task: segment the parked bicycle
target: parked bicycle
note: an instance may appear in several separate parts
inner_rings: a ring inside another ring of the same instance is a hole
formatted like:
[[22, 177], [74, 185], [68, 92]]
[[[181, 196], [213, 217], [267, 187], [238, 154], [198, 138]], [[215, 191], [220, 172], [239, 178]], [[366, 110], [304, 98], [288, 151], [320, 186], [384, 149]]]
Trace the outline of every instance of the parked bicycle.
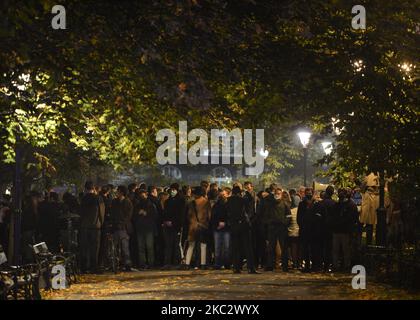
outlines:
[[112, 231], [112, 225], [110, 225], [106, 228], [105, 243], [105, 247], [106, 257], [105, 255], [106, 268], [116, 274], [119, 271], [120, 267], [120, 245], [117, 243], [115, 243]]

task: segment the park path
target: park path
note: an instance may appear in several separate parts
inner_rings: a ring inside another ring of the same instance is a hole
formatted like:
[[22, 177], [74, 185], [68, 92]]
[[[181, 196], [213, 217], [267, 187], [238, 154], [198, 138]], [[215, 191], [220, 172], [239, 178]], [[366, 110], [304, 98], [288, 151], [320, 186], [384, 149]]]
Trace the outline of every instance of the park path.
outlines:
[[204, 271], [194, 270], [192, 271], [143, 271], [117, 274], [89, 275], [82, 276], [79, 283], [73, 285], [68, 289], [42, 293], [45, 299], [53, 299], [88, 300], [92, 299], [131, 300], [146, 300], [165, 299], [173, 300], [206, 299], [227, 300], [234, 299], [254, 300], [265, 299], [285, 299], [289, 300], [306, 299], [312, 300], [349, 299], [420, 299], [420, 295], [413, 295], [408, 292], [370, 281], [368, 276], [366, 290], [353, 290], [351, 284], [352, 275], [315, 273], [310, 275], [295, 271], [289, 273], [277, 272], [263, 272], [257, 275], [241, 274], [233, 274], [229, 271], [220, 271], [208, 270]]

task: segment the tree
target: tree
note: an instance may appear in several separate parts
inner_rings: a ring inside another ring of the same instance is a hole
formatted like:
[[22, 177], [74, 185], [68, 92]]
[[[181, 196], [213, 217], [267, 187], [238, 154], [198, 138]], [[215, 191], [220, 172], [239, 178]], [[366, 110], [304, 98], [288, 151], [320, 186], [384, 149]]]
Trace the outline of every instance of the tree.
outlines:
[[[178, 120], [188, 119], [190, 127], [241, 127], [264, 128], [273, 138], [267, 165], [274, 174], [298, 155], [285, 137], [301, 125], [310, 125], [321, 134], [332, 134], [332, 118], [341, 134], [336, 136], [335, 161], [342, 170], [361, 172], [380, 170], [407, 180], [418, 180], [418, 104], [416, 99], [418, 76], [403, 63], [415, 64], [418, 50], [415, 26], [417, 20], [416, 1], [400, 1], [396, 4], [371, 1], [366, 7], [368, 14], [367, 31], [351, 30], [351, 3], [347, 1], [242, 1], [238, 3], [221, 1], [186, 1], [176, 3], [153, 1], [147, 3], [122, 1], [117, 3], [85, 1], [66, 2], [68, 29], [54, 31], [50, 26], [52, 1], [3, 2], [0, 33], [2, 37], [0, 96], [2, 107], [0, 134], [7, 161], [12, 161], [16, 134], [25, 137], [25, 141], [41, 155], [51, 157], [48, 145], [64, 145], [86, 152], [118, 169], [144, 163], [153, 163], [156, 149], [155, 132], [163, 127], [177, 128]], [[25, 90], [19, 89], [25, 81], [24, 75], [30, 75]], [[370, 136], [378, 142], [369, 147]]]

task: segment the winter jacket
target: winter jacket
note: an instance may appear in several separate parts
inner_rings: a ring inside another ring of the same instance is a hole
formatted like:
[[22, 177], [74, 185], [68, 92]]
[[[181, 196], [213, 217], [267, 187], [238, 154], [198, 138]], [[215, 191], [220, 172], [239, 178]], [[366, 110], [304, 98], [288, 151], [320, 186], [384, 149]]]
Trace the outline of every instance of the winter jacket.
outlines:
[[[163, 217], [162, 219], [164, 223], [169, 221], [172, 222], [172, 227], [178, 232], [180, 231], [183, 225], [185, 220], [186, 208], [186, 203], [185, 198], [178, 193], [177, 195], [166, 200], [165, 204], [165, 208], [163, 212]], [[169, 226], [164, 226], [167, 227]]]
[[133, 215], [132, 219], [134, 223], [137, 232], [142, 232], [150, 231], [156, 233], [157, 231], [157, 221], [158, 215], [156, 207], [151, 200], [147, 199], [137, 199], [136, 204], [133, 210]]
[[320, 228], [322, 227], [322, 221], [323, 219], [321, 213], [321, 209], [319, 204], [313, 200], [309, 201], [306, 198], [299, 203], [297, 214], [297, 221], [299, 226], [299, 230], [300, 236], [304, 239], [310, 239], [316, 236], [319, 236], [321, 232]]
[[129, 232], [127, 233], [132, 233], [133, 229], [131, 222], [133, 211], [133, 206], [131, 202], [128, 198], [121, 199], [115, 198], [112, 202], [111, 216], [112, 224], [114, 230], [123, 230]]
[[211, 220], [210, 224], [213, 231], [216, 231], [218, 227], [220, 222], [224, 222], [226, 226], [222, 229], [226, 232], [229, 228], [227, 221], [228, 216], [226, 207], [227, 199], [222, 199], [221, 197], [215, 204], [212, 208]]
[[252, 223], [253, 222], [254, 222], [256, 218], [256, 212], [258, 199], [255, 193], [256, 192], [249, 193], [251, 192], [246, 191], [243, 197], [245, 201], [246, 211]]
[[283, 200], [276, 200], [273, 195], [268, 195], [264, 200], [264, 224], [268, 226], [274, 224], [281, 224], [285, 226], [288, 226], [290, 222], [290, 215], [291, 217], [290, 208]]
[[104, 220], [105, 214], [105, 205], [102, 198], [92, 193], [86, 193], [82, 198], [80, 208], [81, 228], [89, 228], [100, 229]]
[[246, 212], [246, 202], [241, 196], [237, 195], [233, 195], [227, 200], [226, 207], [228, 219], [228, 223], [232, 229], [236, 227], [245, 225], [250, 226], [250, 222]]
[[330, 234], [332, 232], [331, 219], [332, 214], [334, 205], [336, 204], [336, 202], [330, 198], [325, 198], [319, 202], [320, 210], [320, 214], [322, 215], [323, 221], [323, 225], [324, 223], [323, 229]]
[[208, 231], [209, 229], [209, 225], [211, 214], [211, 208], [210, 201], [203, 197], [202, 197], [190, 202], [188, 206], [187, 216], [188, 224], [188, 241], [197, 241], [200, 239], [196, 239], [197, 231], [200, 227]]
[[331, 220], [332, 232], [335, 233], [341, 233], [348, 234], [352, 233], [358, 221], [358, 214], [357, 207], [353, 201], [350, 200], [346, 201], [341, 201], [335, 204], [333, 208]]

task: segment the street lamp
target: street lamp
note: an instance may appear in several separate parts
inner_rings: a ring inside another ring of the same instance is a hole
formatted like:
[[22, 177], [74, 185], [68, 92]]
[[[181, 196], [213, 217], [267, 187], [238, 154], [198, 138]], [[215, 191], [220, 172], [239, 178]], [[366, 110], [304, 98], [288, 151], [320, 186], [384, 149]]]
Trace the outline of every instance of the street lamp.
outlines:
[[327, 156], [331, 154], [332, 150], [332, 143], [330, 142], [322, 142], [321, 144], [325, 153]]
[[299, 138], [304, 150], [304, 185], [306, 188], [307, 182], [307, 146], [308, 146], [311, 135], [311, 133], [307, 131], [300, 131], [302, 132], [298, 132], [298, 134]]

